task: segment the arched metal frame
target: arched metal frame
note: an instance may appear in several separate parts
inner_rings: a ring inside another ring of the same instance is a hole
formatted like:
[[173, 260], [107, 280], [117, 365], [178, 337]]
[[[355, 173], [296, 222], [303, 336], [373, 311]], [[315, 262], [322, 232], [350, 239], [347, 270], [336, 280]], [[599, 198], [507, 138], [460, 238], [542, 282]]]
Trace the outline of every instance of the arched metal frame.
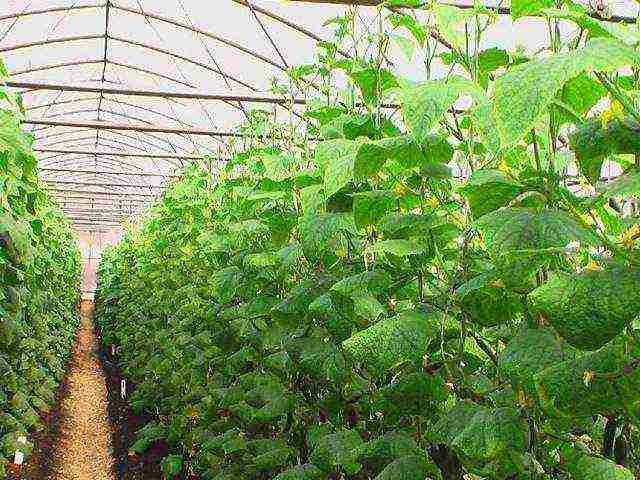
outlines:
[[[250, 82], [224, 71], [214, 57], [205, 40], [214, 42], [283, 72], [288, 68], [289, 63], [283, 52], [262, 21], [266, 18], [315, 41], [324, 39], [301, 25], [248, 0], [230, 0], [239, 6], [248, 9], [277, 56], [277, 60], [224, 36], [195, 26], [184, 10], [188, 23], [144, 10], [140, 3], [138, 9], [122, 5], [112, 0], [103, 2], [35, 9], [0, 16], [0, 22], [11, 21], [11, 25], [0, 35], [0, 54], [9, 54], [22, 49], [94, 41], [103, 43], [102, 55], [98, 57], [30, 67], [14, 72], [15, 80], [37, 73], [94, 65], [102, 67], [97, 79], [89, 79], [104, 85], [121, 85], [107, 77], [107, 71], [140, 74], [155, 82], [162, 80], [189, 89], [191, 93], [160, 92], [146, 91], [148, 96], [157, 96], [170, 111], [164, 112], [154, 106], [137, 104], [112, 94], [117, 88], [77, 88], [76, 93], [90, 93], [94, 95], [63, 99], [64, 90], [58, 90], [54, 97], [27, 106], [28, 120], [24, 123], [32, 126], [37, 139], [35, 152], [42, 153], [41, 161], [44, 180], [57, 186], [51, 188], [52, 196], [66, 200], [119, 206], [123, 202], [147, 204], [158, 196], [140, 191], [157, 188], [153, 185], [137, 183], [135, 179], [157, 178], [172, 178], [160, 165], [173, 169], [187, 162], [204, 161], [203, 153], [216, 150], [194, 139], [204, 136], [212, 141], [243, 135], [217, 129], [203, 102], [213, 100], [222, 102], [246, 115], [245, 104], [257, 102], [287, 109], [293, 104], [304, 105], [304, 100], [263, 96], [258, 88]], [[44, 15], [63, 14], [92, 9], [104, 12], [104, 29], [102, 33], [60, 37], [2, 46], [4, 39], [22, 18]], [[160, 38], [154, 23], [190, 32], [200, 41], [211, 61], [206, 63], [190, 55], [134, 39], [113, 34], [110, 30], [113, 13], [142, 17]], [[110, 47], [114, 43], [165, 56], [172, 62], [183, 78], [109, 57]], [[177, 61], [190, 65], [221, 78], [229, 90], [228, 94], [196, 92], [197, 86], [182, 73]], [[212, 128], [206, 128], [184, 121], [174, 108], [196, 101]], [[73, 220], [79, 225], [96, 229], [113, 225], [109, 213], [120, 212], [120, 208], [104, 208], [101, 215], [86, 222], [81, 218]], [[291, 0], [297, 3], [322, 3], [351, 6], [376, 6], [382, 0]], [[636, 18], [614, 15], [609, 21], [635, 24]], [[452, 47], [433, 28], [429, 34], [447, 49]], [[72, 121], [68, 117], [94, 114], [99, 122], [84, 120]], [[123, 119], [124, 123], [105, 123], [102, 115]], [[509, 8], [485, 6], [499, 14], [510, 14]], [[254, 95], [237, 94], [232, 90], [238, 86], [249, 91]], [[350, 52], [338, 50], [339, 56], [350, 58]], [[25, 94], [40, 92], [41, 88], [26, 89]], [[74, 207], [67, 210], [70, 214], [84, 209]], [[169, 124], [165, 127], [156, 125], [158, 119]], [[450, 3], [464, 8], [473, 6]], [[82, 181], [90, 176], [95, 182]]]

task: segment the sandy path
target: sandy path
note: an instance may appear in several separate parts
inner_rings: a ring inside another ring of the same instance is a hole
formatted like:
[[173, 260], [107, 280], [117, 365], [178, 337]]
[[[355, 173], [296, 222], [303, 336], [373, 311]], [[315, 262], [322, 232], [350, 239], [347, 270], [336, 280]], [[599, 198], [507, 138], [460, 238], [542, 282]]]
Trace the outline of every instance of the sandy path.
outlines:
[[53, 471], [50, 480], [114, 480], [111, 442], [111, 431], [107, 415], [107, 393], [105, 381], [96, 352], [96, 344], [91, 317], [93, 309], [93, 303], [85, 300], [82, 304], [82, 321], [67, 378], [68, 393], [63, 400], [59, 444], [54, 448]]

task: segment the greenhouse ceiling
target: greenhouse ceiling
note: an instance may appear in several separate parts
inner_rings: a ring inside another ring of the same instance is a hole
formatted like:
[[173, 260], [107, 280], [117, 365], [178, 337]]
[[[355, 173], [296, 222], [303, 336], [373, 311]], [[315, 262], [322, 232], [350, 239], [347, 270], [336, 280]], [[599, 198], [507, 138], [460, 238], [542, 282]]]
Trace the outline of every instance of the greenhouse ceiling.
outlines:
[[[357, 21], [363, 35], [376, 26], [376, 0], [315, 0], [282, 2], [259, 0], [122, 0], [90, 1], [8, 0], [0, 8], [0, 53], [11, 75], [8, 86], [22, 93], [26, 112], [25, 126], [35, 135], [34, 148], [40, 160], [41, 176], [79, 230], [100, 230], [118, 226], [122, 219], [140, 212], [156, 198], [184, 164], [213, 158], [212, 166], [224, 161], [233, 142], [242, 142], [243, 133], [236, 128], [248, 111], [259, 108], [277, 111], [283, 115], [299, 117], [310, 97], [302, 90], [295, 97], [281, 97], [273, 92], [274, 78], [286, 84], [288, 68], [313, 61], [318, 41], [331, 40], [332, 30], [325, 24], [348, 9], [358, 8]], [[532, 51], [547, 39], [539, 38], [537, 23], [543, 20], [527, 19], [514, 23], [508, 15], [503, 15], [488, 34], [488, 42], [511, 50], [520, 45]], [[612, 2], [612, 20], [634, 23], [639, 4], [629, 0]], [[394, 67], [409, 78], [421, 78], [421, 66], [409, 62]], [[508, 3], [486, 3], [498, 14], [508, 14]], [[348, 58], [353, 52], [341, 50], [339, 54]]]

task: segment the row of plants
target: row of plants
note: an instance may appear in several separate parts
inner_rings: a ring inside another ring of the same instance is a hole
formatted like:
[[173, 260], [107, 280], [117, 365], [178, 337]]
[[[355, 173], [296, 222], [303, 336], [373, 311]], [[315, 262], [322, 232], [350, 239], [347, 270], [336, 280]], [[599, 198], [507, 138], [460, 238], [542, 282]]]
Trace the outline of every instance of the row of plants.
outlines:
[[[511, 16], [537, 15], [551, 44], [535, 54], [485, 47], [484, 37], [499, 19], [490, 9], [428, 5], [419, 11], [378, 8], [375, 33], [355, 31], [356, 10], [333, 20], [336, 41], [321, 43], [317, 63], [290, 69], [290, 91], [304, 90], [312, 101], [283, 124], [273, 112], [250, 111], [241, 131], [251, 137], [235, 147], [232, 160], [214, 175], [194, 167], [165, 193], [141, 225], [130, 229], [121, 243], [105, 253], [100, 269], [97, 313], [105, 344], [115, 346], [121, 373], [136, 384], [130, 406], [154, 419], [139, 431], [132, 456], [160, 443], [171, 452], [160, 464], [166, 478], [313, 480], [318, 479], [517, 479], [632, 480], [640, 471], [639, 239], [640, 135], [638, 29], [598, 20], [576, 2], [513, 2]], [[426, 80], [415, 83], [395, 73], [393, 58], [400, 52], [425, 69]], [[446, 75], [434, 76], [435, 65], [446, 65]], [[601, 173], [615, 167], [622, 173], [611, 178]]]
[[64, 376], [65, 364], [75, 337], [75, 331], [78, 321], [77, 310], [80, 288], [81, 260], [72, 228], [59, 208], [48, 195], [38, 176], [37, 160], [31, 149], [33, 138], [23, 130], [21, 122], [24, 112], [20, 98], [1, 86], [9, 75], [0, 61], [0, 419], [0, 478], [5, 478], [17, 451], [27, 456], [33, 448], [29, 434], [46, 427], [42, 417], [54, 406], [58, 387]]

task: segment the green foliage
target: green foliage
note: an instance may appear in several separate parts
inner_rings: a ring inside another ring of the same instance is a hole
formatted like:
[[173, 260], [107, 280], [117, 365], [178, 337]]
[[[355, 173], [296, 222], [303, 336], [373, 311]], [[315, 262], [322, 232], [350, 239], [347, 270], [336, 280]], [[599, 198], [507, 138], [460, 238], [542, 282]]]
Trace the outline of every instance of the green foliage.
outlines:
[[615, 40], [598, 38], [590, 40], [582, 49], [574, 52], [560, 53], [548, 58], [532, 60], [513, 67], [508, 73], [498, 78], [495, 83], [493, 111], [502, 146], [507, 147], [519, 141], [533, 127], [546, 110], [556, 95], [568, 81], [588, 69], [607, 72], [616, 70], [628, 64], [640, 64], [640, 56], [632, 49]]
[[[597, 414], [610, 415], [631, 407], [640, 399], [640, 370], [634, 369], [628, 373], [623, 373], [631, 358], [623, 341], [615, 341], [595, 352], [548, 367], [535, 375], [536, 391], [542, 405], [550, 414], [573, 419], [592, 416]], [[633, 350], [631, 354], [636, 357], [637, 351]]]
[[[425, 16], [381, 9], [381, 33], [368, 36], [379, 48], [363, 45], [351, 29], [355, 18], [352, 11], [329, 22], [336, 28], [336, 43], [322, 43], [317, 63], [289, 71], [298, 88], [308, 81], [306, 113], [293, 112], [287, 125], [280, 124], [281, 115], [265, 113], [240, 128], [255, 135], [235, 145], [232, 159], [217, 176], [193, 167], [164, 193], [141, 226], [130, 229], [122, 243], [103, 255], [97, 313], [105, 343], [119, 345], [118, 365], [137, 387], [131, 404], [151, 417], [150, 427], [141, 429], [135, 449], [143, 449], [158, 437], [168, 442], [170, 458], [163, 465], [172, 473], [179, 457], [183, 472], [214, 479], [458, 480], [462, 478], [558, 480], [627, 474], [603, 458], [605, 417], [620, 423], [613, 435], [620, 445], [634, 444], [620, 459], [634, 475], [640, 471], [637, 451], [640, 360], [638, 353], [638, 186], [635, 141], [638, 95], [637, 52], [623, 33], [572, 4], [554, 11], [555, 2], [512, 2], [513, 16], [546, 16], [552, 45], [528, 57], [520, 50], [487, 49], [484, 34], [498, 18], [482, 6], [425, 5]], [[397, 74], [388, 41], [424, 60], [427, 77], [414, 82]], [[616, 161], [625, 173], [613, 182], [601, 178], [599, 162]], [[559, 19], [572, 21], [585, 30], [577, 36], [556, 28]], [[437, 80], [430, 74], [433, 61], [443, 61], [452, 72]], [[356, 53], [353, 58], [337, 58], [338, 49]], [[584, 453], [586, 460], [573, 461], [572, 448]], [[442, 55], [434, 37], [452, 48]], [[402, 118], [386, 103], [397, 102]]]
[[587, 271], [577, 275], [557, 274], [529, 295], [533, 309], [543, 315], [562, 337], [571, 345], [582, 350], [596, 350], [620, 334], [623, 328], [635, 318], [640, 311], [640, 298], [637, 294], [640, 288], [640, 272], [622, 267], [612, 266], [602, 270]]
[[604, 128], [601, 121], [596, 118], [579, 127], [571, 138], [572, 147], [576, 153], [576, 158], [583, 174], [593, 184], [597, 183], [601, 175], [602, 164], [607, 157], [613, 154], [640, 154], [640, 127], [637, 123], [630, 120], [621, 120], [617, 119], [608, 123]]
[[0, 87], [2, 101], [0, 107], [0, 477], [4, 479], [3, 468], [19, 448], [25, 454], [30, 453], [32, 444], [25, 446], [17, 441], [22, 436], [29, 438], [29, 433], [45, 427], [39, 415], [54, 407], [57, 388], [64, 377], [66, 361], [69, 357], [78, 322], [77, 307], [80, 289], [81, 260], [72, 229], [59, 208], [47, 194], [44, 186], [38, 179], [37, 161], [31, 149], [32, 139], [21, 127], [22, 112], [19, 99]]

